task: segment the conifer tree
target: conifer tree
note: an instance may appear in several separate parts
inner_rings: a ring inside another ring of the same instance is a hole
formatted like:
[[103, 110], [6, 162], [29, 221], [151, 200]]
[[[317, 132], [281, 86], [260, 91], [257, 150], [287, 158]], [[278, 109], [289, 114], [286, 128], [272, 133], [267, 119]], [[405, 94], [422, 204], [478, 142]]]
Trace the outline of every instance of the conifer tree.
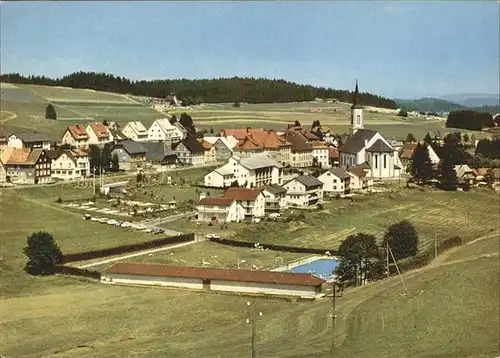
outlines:
[[433, 178], [433, 167], [427, 148], [427, 144], [422, 144], [418, 143], [416, 148], [413, 154], [411, 163], [410, 168], [410, 172], [414, 180], [419, 184], [424, 183]]

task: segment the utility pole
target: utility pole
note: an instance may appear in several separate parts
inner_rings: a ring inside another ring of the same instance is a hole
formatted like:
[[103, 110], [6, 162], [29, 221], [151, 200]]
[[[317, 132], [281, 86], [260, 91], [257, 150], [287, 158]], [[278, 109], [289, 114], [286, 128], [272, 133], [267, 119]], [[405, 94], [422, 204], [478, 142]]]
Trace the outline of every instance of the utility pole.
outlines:
[[[247, 302], [247, 306], [253, 306], [252, 309], [252, 318], [250, 319], [247, 318], [246, 322], [248, 323], [252, 323], [252, 344], [251, 357], [254, 358], [256, 357], [256, 321], [257, 317], [256, 308], [256, 301], [252, 301], [254, 302]], [[262, 312], [259, 312], [258, 315], [260, 317], [262, 316]]]
[[336, 285], [335, 281], [332, 281], [332, 336], [331, 349], [332, 357], [335, 357], [335, 331], [336, 307]]
[[93, 194], [94, 198], [96, 194], [95, 185], [95, 181], [96, 171], [96, 167], [94, 167], [93, 170]]
[[386, 246], [386, 263], [387, 277], [390, 277], [389, 260], [389, 244], [387, 239]]
[[390, 253], [397, 270], [398, 274], [403, 285], [405, 291], [405, 295], [408, 296], [408, 292], [405, 284], [401, 274], [397, 263], [391, 250], [389, 246], [389, 251]]
[[437, 236], [437, 228], [436, 226], [435, 230], [434, 245], [435, 257], [436, 259], [438, 255], [438, 251]]

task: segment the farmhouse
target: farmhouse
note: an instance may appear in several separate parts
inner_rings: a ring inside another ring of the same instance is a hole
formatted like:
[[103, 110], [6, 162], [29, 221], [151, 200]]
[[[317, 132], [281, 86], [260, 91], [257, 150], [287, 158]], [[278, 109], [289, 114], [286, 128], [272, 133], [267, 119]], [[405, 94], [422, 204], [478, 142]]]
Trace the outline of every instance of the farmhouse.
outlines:
[[34, 184], [50, 182], [51, 180], [51, 166], [50, 159], [44, 149], [38, 148], [34, 149], [26, 148], [8, 148], [1, 152], [1, 159], [5, 167], [7, 178], [10, 182], [20, 184]]
[[83, 179], [90, 173], [90, 166], [88, 154], [82, 150], [75, 149], [73, 150], [59, 150], [47, 151], [47, 154], [51, 160], [51, 174], [52, 178], [68, 181]]
[[87, 125], [86, 127], [86, 131], [89, 137], [88, 142], [89, 145], [97, 145], [101, 146], [107, 143], [111, 142], [110, 135], [106, 126], [99, 122], [95, 122]]
[[265, 197], [265, 212], [276, 212], [286, 208], [286, 194], [287, 190], [283, 187], [279, 185], [275, 184], [266, 185], [263, 189], [263, 193]]
[[325, 281], [310, 274], [264, 271], [256, 271], [235, 269], [188, 267], [152, 264], [122, 263], [117, 263], [103, 271], [101, 281], [105, 283], [118, 284], [151, 285], [157, 286], [172, 287], [235, 293], [242, 294], [256, 294], [299, 297], [312, 299], [320, 294], [322, 285]]
[[310, 175], [303, 175], [294, 178], [282, 186], [287, 190], [286, 198], [287, 204], [291, 206], [305, 207], [323, 202], [323, 183], [315, 177]]
[[85, 127], [79, 124], [74, 125], [68, 125], [61, 139], [61, 143], [64, 144], [79, 148], [87, 148], [89, 144], [89, 136], [86, 131]]
[[[406, 171], [406, 170], [411, 162], [414, 152], [417, 146], [417, 143], [410, 143], [408, 142], [403, 144], [402, 148], [399, 151], [399, 156], [403, 170]], [[441, 159], [439, 157], [431, 146], [424, 142], [421, 142], [421, 144], [426, 146], [432, 165], [437, 165]]]
[[122, 131], [125, 136], [130, 139], [137, 141], [147, 141], [148, 139], [148, 131], [144, 125], [139, 121], [131, 121], [126, 124]]
[[34, 131], [19, 132], [21, 133], [11, 134], [8, 138], [8, 147], [17, 148], [30, 148], [32, 149], [37, 148], [41, 148], [47, 150], [51, 149], [51, 140], [47, 135]]
[[465, 164], [466, 165], [455, 165], [454, 168], [459, 184], [471, 185], [474, 184], [475, 178], [474, 172], [473, 171], [469, 166]]
[[147, 164], [157, 169], [170, 168], [174, 168], [178, 162], [178, 158], [172, 149], [170, 144], [166, 142], [141, 142], [141, 145], [147, 150], [146, 157]]
[[111, 143], [112, 142], [116, 142], [128, 139], [123, 133], [120, 128], [117, 125], [113, 127], [108, 127], [108, 130]]
[[211, 143], [203, 139], [198, 140], [205, 150], [205, 162], [206, 164], [213, 163], [217, 161], [216, 151], [216, 147]]
[[194, 136], [188, 135], [185, 139], [181, 140], [173, 149], [178, 158], [180, 163], [187, 165], [194, 165], [192, 166], [202, 165], [206, 164], [205, 149], [198, 141]]
[[399, 159], [398, 153], [379, 132], [364, 129], [363, 124], [363, 108], [359, 102], [359, 94], [357, 81], [353, 99], [353, 104], [351, 107], [351, 135], [345, 143], [339, 150], [340, 156], [340, 166], [345, 169], [362, 163], [367, 162], [371, 169], [370, 173], [374, 178], [385, 179], [391, 179], [398, 178], [400, 174]]
[[340, 168], [330, 168], [320, 175], [318, 178], [323, 184], [323, 192], [331, 195], [340, 194], [345, 194], [349, 193], [351, 176], [344, 169]]
[[216, 161], [227, 161], [233, 154], [233, 149], [235, 145], [239, 142], [232, 136], [222, 137], [215, 137], [212, 136], [208, 137], [204, 137], [204, 140], [214, 145], [216, 154]]
[[146, 155], [147, 151], [141, 143], [128, 139], [117, 143], [112, 149], [111, 152], [112, 157], [116, 155], [118, 158], [119, 167], [121, 170], [134, 171], [144, 169], [146, 161]]
[[181, 130], [177, 127], [171, 124], [169, 118], [161, 118], [163, 119], [158, 119], [154, 121], [148, 130], [148, 136], [149, 140], [154, 141], [160, 141], [165, 140], [170, 141], [174, 143], [179, 141], [183, 138], [183, 134]]

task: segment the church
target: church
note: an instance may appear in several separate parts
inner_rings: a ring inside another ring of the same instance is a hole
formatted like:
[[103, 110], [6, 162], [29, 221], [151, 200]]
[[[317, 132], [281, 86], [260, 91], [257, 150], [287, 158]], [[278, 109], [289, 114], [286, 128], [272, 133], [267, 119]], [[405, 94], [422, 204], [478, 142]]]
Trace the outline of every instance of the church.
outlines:
[[399, 153], [392, 146], [379, 132], [371, 130], [364, 129], [363, 120], [363, 108], [360, 102], [358, 85], [357, 80], [351, 108], [351, 128], [349, 138], [339, 150], [339, 166], [345, 169], [353, 167], [363, 163], [367, 163], [370, 169], [369, 174], [373, 179], [395, 179], [400, 177], [400, 168]]

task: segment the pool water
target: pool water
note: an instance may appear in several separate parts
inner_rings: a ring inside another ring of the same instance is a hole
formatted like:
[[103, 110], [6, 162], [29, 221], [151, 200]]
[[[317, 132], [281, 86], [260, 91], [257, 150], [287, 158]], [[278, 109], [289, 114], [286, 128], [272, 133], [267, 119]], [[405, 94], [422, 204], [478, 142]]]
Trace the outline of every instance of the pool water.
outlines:
[[289, 270], [289, 272], [298, 273], [309, 273], [317, 277], [327, 280], [332, 277], [332, 272], [337, 265], [337, 261], [333, 259], [319, 259], [309, 263], [297, 266]]

